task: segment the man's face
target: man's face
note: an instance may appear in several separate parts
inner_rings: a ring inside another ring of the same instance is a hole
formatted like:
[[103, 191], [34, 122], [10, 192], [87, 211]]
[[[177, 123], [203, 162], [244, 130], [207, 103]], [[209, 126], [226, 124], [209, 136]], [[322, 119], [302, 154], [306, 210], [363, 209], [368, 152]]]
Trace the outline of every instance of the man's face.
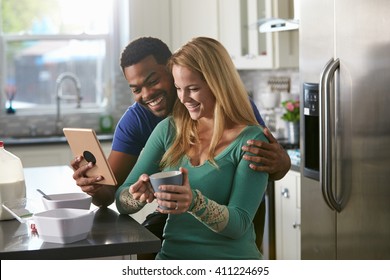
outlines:
[[166, 117], [171, 113], [174, 103], [177, 97], [176, 90], [174, 86], [173, 78], [171, 74], [165, 66], [158, 64], [152, 55], [150, 55], [142, 60], [138, 63], [125, 68], [124, 70], [124, 74], [136, 102], [148, 109], [155, 115], [161, 117]]

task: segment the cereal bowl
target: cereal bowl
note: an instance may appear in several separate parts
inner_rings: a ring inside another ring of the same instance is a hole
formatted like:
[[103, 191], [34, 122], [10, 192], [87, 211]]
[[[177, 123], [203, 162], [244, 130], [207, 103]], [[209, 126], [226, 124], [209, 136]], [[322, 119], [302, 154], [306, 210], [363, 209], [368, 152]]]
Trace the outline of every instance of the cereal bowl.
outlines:
[[43, 203], [46, 210], [49, 210], [61, 208], [87, 209], [90, 209], [92, 198], [91, 196], [85, 193], [72, 193], [52, 194], [45, 196], [47, 197], [43, 196], [42, 199]]
[[87, 238], [88, 235], [92, 228], [95, 212], [90, 210], [82, 209], [60, 208], [62, 209], [54, 209], [34, 214], [33, 216], [33, 220], [40, 239], [46, 242], [59, 243], [63, 244], [76, 242]]

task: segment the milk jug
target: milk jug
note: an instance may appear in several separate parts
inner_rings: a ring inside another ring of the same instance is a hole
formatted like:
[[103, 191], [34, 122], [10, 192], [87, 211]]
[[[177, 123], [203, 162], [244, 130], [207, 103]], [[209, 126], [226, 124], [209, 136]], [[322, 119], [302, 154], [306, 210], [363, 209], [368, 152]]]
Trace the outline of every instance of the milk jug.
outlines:
[[13, 219], [13, 216], [6, 210], [1, 206], [4, 201], [12, 201], [26, 197], [26, 189], [23, 169], [21, 161], [18, 157], [9, 152], [10, 151], [5, 150], [3, 141], [0, 141], [0, 220], [6, 220]]

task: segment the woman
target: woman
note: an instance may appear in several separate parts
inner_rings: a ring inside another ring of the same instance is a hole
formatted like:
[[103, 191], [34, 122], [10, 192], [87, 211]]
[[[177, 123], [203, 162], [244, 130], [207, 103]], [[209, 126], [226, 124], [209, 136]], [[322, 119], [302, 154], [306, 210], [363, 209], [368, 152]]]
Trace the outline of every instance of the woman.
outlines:
[[[256, 120], [243, 84], [225, 48], [217, 41], [211, 38], [199, 37], [193, 39], [172, 55], [168, 65], [173, 75], [178, 96], [172, 115], [163, 121], [155, 128], [134, 168], [124, 184], [116, 192], [116, 204], [120, 213], [133, 213], [139, 210], [142, 206], [156, 198], [159, 205], [167, 207], [171, 210], [158, 210], [169, 215], [164, 231], [162, 248], [155, 259], [261, 259], [262, 257], [256, 246], [253, 219], [266, 189], [268, 178], [268, 173], [254, 171], [249, 167], [248, 162], [242, 159], [244, 152], [242, 148], [249, 139], [267, 140]], [[182, 186], [164, 185], [159, 188], [170, 193], [160, 192], [153, 194], [149, 181], [148, 175], [164, 170], [178, 170], [183, 171], [184, 181]]]

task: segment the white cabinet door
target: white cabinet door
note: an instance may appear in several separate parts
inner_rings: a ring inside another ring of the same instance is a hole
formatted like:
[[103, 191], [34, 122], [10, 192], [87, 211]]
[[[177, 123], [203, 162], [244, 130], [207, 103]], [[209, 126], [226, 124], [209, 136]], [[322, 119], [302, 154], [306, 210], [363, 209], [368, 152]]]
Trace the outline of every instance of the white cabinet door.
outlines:
[[266, 69], [290, 67], [298, 67], [298, 57], [299, 53], [298, 44], [298, 31], [277, 32], [269, 33], [260, 33], [258, 30], [257, 21], [262, 18], [270, 18], [274, 17], [289, 18], [293, 17], [294, 10], [293, 1], [287, 0], [219, 0], [218, 12], [219, 22], [219, 39], [229, 51], [236, 66], [239, 70], [252, 69]]
[[134, 39], [142, 36], [150, 36], [160, 38], [174, 51], [194, 37], [205, 36], [217, 39], [227, 48], [237, 68], [241, 70], [250, 69], [267, 69], [287, 67], [298, 67], [298, 31], [266, 33], [259, 33], [257, 26], [258, 19], [262, 18], [281, 17], [285, 18], [293, 16], [293, 0], [146, 0], [129, 0], [130, 38]]
[[[155, 37], [160, 39], [166, 43], [167, 45], [171, 47], [171, 0], [125, 0], [129, 2], [129, 30], [130, 40], [133, 40], [139, 37]], [[127, 45], [127, 42], [123, 43]]]
[[242, 23], [246, 20], [242, 17], [244, 16], [241, 12], [243, 4], [241, 0], [219, 0], [218, 11], [218, 29], [219, 33], [218, 38], [221, 43], [226, 47], [233, 60], [234, 60], [241, 56], [245, 52], [244, 47], [245, 43], [247, 40], [247, 29]]
[[174, 51], [181, 46], [194, 37], [203, 36], [210, 37], [218, 39], [218, 0], [171, 0], [172, 5], [171, 10], [172, 15], [171, 22], [172, 51]]
[[[289, 30], [291, 31], [273, 32], [273, 49], [274, 51], [273, 56], [274, 60], [273, 62], [274, 68], [282, 68], [293, 67], [298, 68], [299, 64], [299, 30]], [[273, 6], [273, 17], [277, 18], [290, 19], [295, 18], [294, 10], [300, 10], [298, 9], [294, 9], [294, 3], [299, 3], [299, 1], [287, 0], [272, 0]]]
[[300, 259], [300, 180], [300, 172], [289, 171], [283, 179], [275, 182], [275, 220], [276, 242], [276, 259]]

